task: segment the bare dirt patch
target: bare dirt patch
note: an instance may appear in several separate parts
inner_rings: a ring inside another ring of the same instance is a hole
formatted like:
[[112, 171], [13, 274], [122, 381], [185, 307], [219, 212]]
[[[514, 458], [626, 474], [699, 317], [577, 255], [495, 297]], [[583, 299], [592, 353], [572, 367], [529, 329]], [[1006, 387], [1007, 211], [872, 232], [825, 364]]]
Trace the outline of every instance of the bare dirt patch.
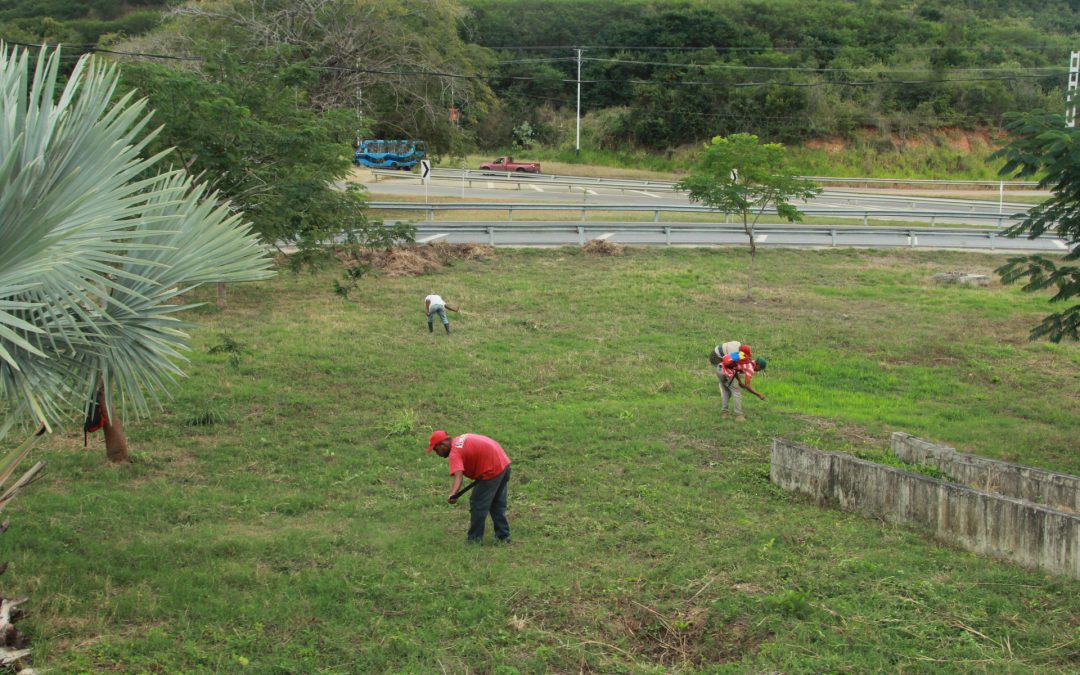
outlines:
[[772, 635], [767, 631], [756, 630], [746, 618], [740, 618], [720, 624], [710, 619], [708, 610], [701, 607], [689, 607], [666, 615], [637, 601], [626, 600], [617, 624], [626, 632], [632, 652], [667, 667], [696, 666], [736, 661], [758, 651], [760, 645]]
[[830, 138], [812, 139], [807, 140], [803, 143], [804, 147], [814, 150], [821, 150], [830, 155], [838, 154], [844, 151], [847, 146], [846, 142], [841, 138], [837, 137], [828, 137]]

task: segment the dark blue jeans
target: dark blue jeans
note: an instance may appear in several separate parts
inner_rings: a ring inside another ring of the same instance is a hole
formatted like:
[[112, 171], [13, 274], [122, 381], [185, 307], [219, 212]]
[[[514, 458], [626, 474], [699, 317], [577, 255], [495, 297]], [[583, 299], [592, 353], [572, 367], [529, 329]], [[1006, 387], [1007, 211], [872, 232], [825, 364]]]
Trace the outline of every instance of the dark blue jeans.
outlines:
[[500, 541], [510, 542], [510, 528], [506, 517], [508, 485], [512, 468], [508, 466], [502, 473], [492, 479], [479, 481], [473, 490], [470, 499], [470, 526], [467, 537], [470, 542], [480, 543], [483, 539], [487, 517], [490, 513], [496, 536]]

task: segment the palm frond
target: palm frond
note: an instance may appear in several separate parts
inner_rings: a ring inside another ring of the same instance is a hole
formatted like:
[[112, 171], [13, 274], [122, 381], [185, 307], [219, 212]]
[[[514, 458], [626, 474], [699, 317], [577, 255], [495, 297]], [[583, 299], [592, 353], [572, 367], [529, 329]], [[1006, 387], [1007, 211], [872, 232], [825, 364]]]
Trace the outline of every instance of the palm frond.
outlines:
[[122, 403], [140, 412], [179, 375], [188, 338], [176, 314], [185, 307], [172, 303], [178, 294], [206, 282], [255, 280], [270, 276], [268, 257], [242, 220], [193, 183], [184, 171], [150, 172], [165, 153], [148, 157], [141, 155], [154, 136], [145, 103], [129, 93], [116, 100], [118, 68], [93, 57], [82, 57], [59, 93], [59, 51], [41, 50], [31, 75], [28, 51], [9, 50], [0, 42], [0, 395], [10, 409], [42, 425], [61, 419], [74, 403], [81, 407], [100, 375]]

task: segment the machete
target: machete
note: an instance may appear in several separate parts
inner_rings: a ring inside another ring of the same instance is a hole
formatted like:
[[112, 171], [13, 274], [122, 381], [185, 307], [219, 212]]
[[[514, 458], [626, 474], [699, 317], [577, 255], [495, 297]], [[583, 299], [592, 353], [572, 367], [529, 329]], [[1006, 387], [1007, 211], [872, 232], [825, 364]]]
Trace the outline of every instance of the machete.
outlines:
[[468, 485], [452, 495], [449, 499], [453, 500], [457, 499], [476, 486], [478, 481], [474, 481]]

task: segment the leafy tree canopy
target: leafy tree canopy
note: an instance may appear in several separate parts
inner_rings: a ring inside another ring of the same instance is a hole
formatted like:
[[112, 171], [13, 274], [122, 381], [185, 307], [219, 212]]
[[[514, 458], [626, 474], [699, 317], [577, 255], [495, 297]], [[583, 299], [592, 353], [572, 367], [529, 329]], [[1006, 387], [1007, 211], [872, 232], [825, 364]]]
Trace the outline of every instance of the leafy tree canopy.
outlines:
[[[1012, 137], [1011, 142], [996, 155], [1007, 160], [1001, 171], [1002, 175], [1028, 178], [1043, 174], [1038, 186], [1052, 191], [1052, 197], [1029, 211], [1026, 219], [1008, 230], [1009, 236], [1027, 236], [1032, 239], [1050, 230], [1065, 240], [1071, 251], [1062, 260], [1067, 264], [1059, 264], [1045, 256], [1036, 255], [1011, 258], [998, 272], [1007, 284], [1026, 279], [1024, 290], [1031, 291], [1053, 289], [1052, 302], [1066, 302], [1080, 294], [1080, 231], [1080, 129], [1066, 127], [1063, 116], [1039, 110], [1010, 116], [1006, 127]], [[1054, 342], [1080, 339], [1080, 302], [1045, 318], [1031, 333], [1032, 340], [1045, 337]]]

